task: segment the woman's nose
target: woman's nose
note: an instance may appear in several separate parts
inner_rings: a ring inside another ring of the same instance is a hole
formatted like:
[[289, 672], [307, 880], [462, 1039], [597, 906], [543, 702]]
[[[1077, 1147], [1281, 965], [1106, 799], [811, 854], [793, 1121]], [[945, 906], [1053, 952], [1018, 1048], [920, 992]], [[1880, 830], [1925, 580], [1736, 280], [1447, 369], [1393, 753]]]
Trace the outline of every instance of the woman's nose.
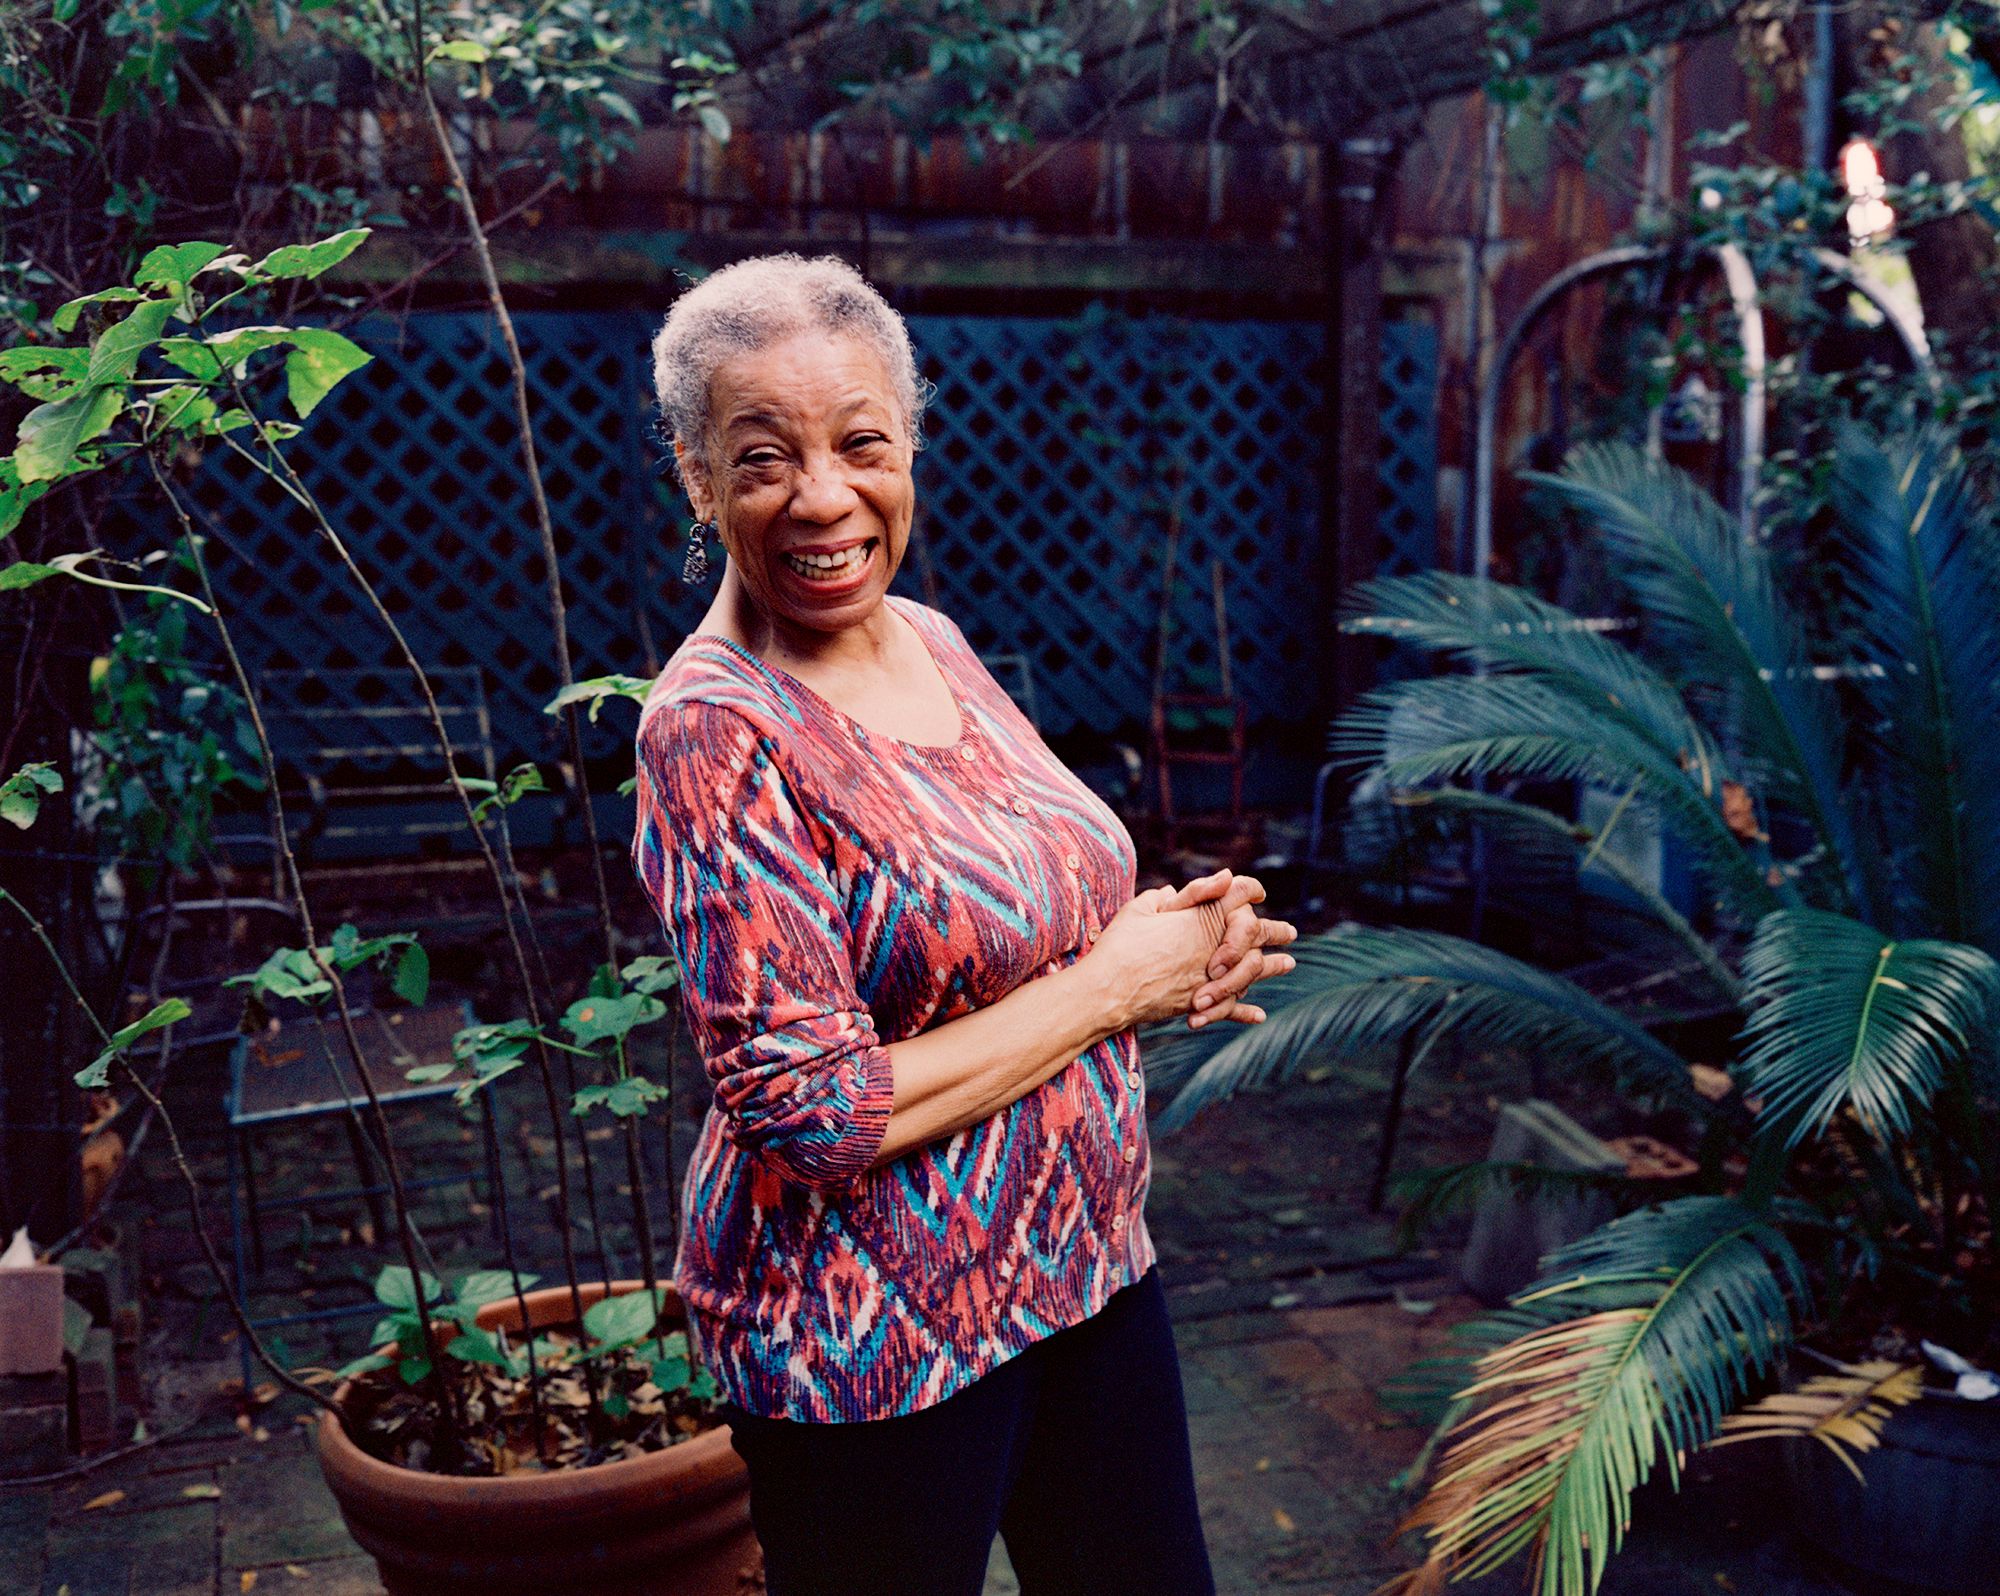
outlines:
[[789, 511], [795, 519], [818, 523], [830, 522], [845, 516], [859, 503], [859, 496], [834, 458], [805, 461], [795, 483]]

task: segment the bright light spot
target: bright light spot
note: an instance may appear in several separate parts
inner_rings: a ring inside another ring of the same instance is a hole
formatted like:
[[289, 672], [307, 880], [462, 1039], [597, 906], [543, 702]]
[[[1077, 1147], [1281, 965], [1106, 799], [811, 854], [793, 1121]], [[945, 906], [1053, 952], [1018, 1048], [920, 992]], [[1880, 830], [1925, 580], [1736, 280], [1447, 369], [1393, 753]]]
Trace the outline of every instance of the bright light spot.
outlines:
[[1714, 210], [1720, 208], [1723, 203], [1723, 197], [1719, 190], [1711, 186], [1705, 186], [1700, 190], [1699, 200], [1702, 207], [1708, 210]]
[[1886, 202], [1886, 184], [1876, 151], [1864, 139], [1854, 138], [1843, 147], [1840, 157], [1844, 184], [1850, 197], [1847, 219], [1851, 240], [1858, 245], [1886, 235], [1893, 227], [1895, 219], [1893, 208]]

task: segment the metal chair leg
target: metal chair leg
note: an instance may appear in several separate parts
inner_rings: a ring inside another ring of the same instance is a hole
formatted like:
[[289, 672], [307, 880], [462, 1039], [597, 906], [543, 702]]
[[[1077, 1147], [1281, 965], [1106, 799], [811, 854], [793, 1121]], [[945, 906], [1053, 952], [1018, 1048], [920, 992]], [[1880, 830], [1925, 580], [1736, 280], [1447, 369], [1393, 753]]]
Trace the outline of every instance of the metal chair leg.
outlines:
[[233, 1139], [233, 1146], [240, 1163], [241, 1185], [247, 1207], [254, 1273], [261, 1276], [267, 1266], [261, 1228], [261, 1213], [258, 1198], [254, 1160], [247, 1130], [238, 1129]]
[[1399, 1044], [1397, 1062], [1393, 1073], [1375, 1170], [1367, 1198], [1367, 1208], [1370, 1213], [1380, 1213], [1385, 1205], [1386, 1188], [1399, 1136], [1408, 1079], [1420, 1056], [1417, 1030], [1413, 1028], [1405, 1032]]

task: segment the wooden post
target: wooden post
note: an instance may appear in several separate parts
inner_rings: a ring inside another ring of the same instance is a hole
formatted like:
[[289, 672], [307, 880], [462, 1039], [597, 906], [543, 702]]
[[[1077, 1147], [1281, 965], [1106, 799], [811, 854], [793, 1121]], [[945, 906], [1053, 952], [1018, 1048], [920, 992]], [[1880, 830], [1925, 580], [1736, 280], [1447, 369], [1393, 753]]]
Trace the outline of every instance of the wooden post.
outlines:
[[1330, 720], [1367, 687], [1372, 670], [1366, 641], [1340, 634], [1337, 613], [1344, 594], [1378, 569], [1382, 555], [1378, 510], [1377, 460], [1381, 335], [1381, 269], [1371, 232], [1377, 211], [1375, 186], [1378, 158], [1386, 152], [1377, 140], [1350, 140], [1323, 148], [1321, 177], [1328, 267], [1326, 342], [1326, 441], [1322, 479], [1324, 542], [1321, 561], [1322, 657], [1329, 667], [1321, 672], [1322, 709]]

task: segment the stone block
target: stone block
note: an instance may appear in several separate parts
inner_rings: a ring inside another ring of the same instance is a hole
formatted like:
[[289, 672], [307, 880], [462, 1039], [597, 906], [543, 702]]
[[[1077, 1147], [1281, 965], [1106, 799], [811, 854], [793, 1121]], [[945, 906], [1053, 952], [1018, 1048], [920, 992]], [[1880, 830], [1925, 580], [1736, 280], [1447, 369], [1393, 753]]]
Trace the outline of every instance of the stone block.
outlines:
[[[1584, 1235], [1611, 1216], [1610, 1201], [1604, 1194], [1542, 1195], [1528, 1201], [1507, 1185], [1488, 1189], [1477, 1208], [1459, 1270], [1466, 1289], [1485, 1303], [1497, 1305], [1538, 1277], [1543, 1257]], [[1526, 1163], [1563, 1171], [1623, 1173], [1626, 1160], [1552, 1104], [1533, 1099], [1503, 1106], [1487, 1159], [1497, 1163]]]
[[67, 1371], [59, 1366], [50, 1372], [30, 1375], [13, 1375], [0, 1377], [0, 1410], [65, 1404], [69, 1387]]
[[120, 1405], [117, 1393], [115, 1348], [108, 1330], [100, 1328], [89, 1331], [82, 1348], [72, 1360], [72, 1410], [74, 1421], [71, 1442], [77, 1452], [89, 1456], [111, 1449], [122, 1439]]
[[34, 1375], [61, 1368], [63, 1274], [52, 1266], [36, 1264], [0, 1271], [0, 1375]]
[[0, 1409], [0, 1477], [14, 1478], [53, 1473], [68, 1463], [68, 1409], [66, 1401], [39, 1405]]

